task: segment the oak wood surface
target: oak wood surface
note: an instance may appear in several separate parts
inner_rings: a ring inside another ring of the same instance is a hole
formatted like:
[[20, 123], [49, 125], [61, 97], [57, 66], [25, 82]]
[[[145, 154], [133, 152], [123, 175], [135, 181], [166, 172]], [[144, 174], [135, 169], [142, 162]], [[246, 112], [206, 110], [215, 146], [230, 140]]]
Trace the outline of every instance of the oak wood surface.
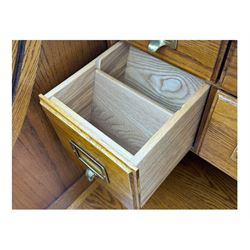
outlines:
[[12, 43], [12, 72], [14, 72], [15, 64], [17, 56], [18, 44], [18, 40], [13, 40]]
[[136, 48], [130, 47], [126, 66], [124, 75], [121, 79], [130, 86], [133, 87], [142, 93], [143, 93], [169, 110], [173, 112], [179, 110], [189, 97], [193, 95], [203, 83], [204, 81], [180, 69], [142, 52]]
[[[81, 176], [83, 171], [76, 166], [66, 153], [58, 139], [52, 127], [41, 108], [39, 103], [38, 94], [47, 92], [98, 55], [107, 48], [105, 41], [41, 41], [41, 49], [38, 66], [27, 112], [21, 131], [15, 145], [13, 145], [13, 191], [12, 204], [13, 208], [45, 208], [61, 195], [71, 184]], [[13, 120], [17, 118], [13, 114]], [[24, 82], [28, 84], [31, 82]]]
[[90, 188], [81, 194], [68, 208], [69, 209], [120, 209], [126, 209], [120, 201], [114, 197], [112, 193], [106, 188], [102, 185], [97, 182], [96, 182], [92, 184]]
[[[180, 111], [175, 114], [175, 118], [171, 120], [169, 125], [163, 126], [160, 133], [157, 131], [158, 135], [153, 142], [154, 147], [150, 144], [143, 150], [135, 156], [135, 165], [142, 169], [142, 173], [140, 173], [141, 181], [143, 187], [147, 187], [146, 192], [143, 188], [141, 191], [141, 196], [143, 199], [150, 196], [154, 192], [157, 187], [178, 162], [187, 152], [191, 147], [198, 122], [199, 122], [200, 114], [203, 108], [203, 103], [206, 98], [206, 94], [209, 88], [208, 84], [203, 86], [184, 106]], [[63, 114], [61, 107], [57, 108], [59, 113], [55, 113], [47, 106], [42, 103], [46, 110], [55, 115], [54, 117], [49, 116], [60, 137], [63, 144], [72, 155], [73, 152], [69, 145], [68, 141], [73, 138], [76, 141], [82, 140], [80, 133], [76, 140], [72, 133], [68, 136], [66, 130], [69, 130], [68, 126], [73, 126], [64, 120], [64, 131], [58, 132], [58, 127], [55, 123], [55, 118]], [[126, 199], [130, 196], [128, 189], [125, 190], [119, 186], [122, 182], [117, 182], [118, 187], [112, 190], [120, 191], [124, 200], [124, 191]], [[95, 150], [93, 148], [89, 149], [87, 144], [83, 144], [93, 155]], [[165, 144], [161, 144], [161, 137], [166, 138]], [[129, 180], [124, 177], [123, 186], [127, 183], [124, 183]], [[73, 122], [72, 117], [68, 117], [68, 121]], [[168, 167], [161, 168], [164, 162]], [[178, 133], [184, 129], [185, 130], [185, 134]], [[187, 119], [189, 126], [185, 126]], [[129, 205], [128, 200], [127, 200], [125, 205]], [[99, 160], [103, 163], [103, 158]], [[42, 101], [45, 98], [41, 96]], [[45, 102], [50, 102], [49, 100], [45, 100]], [[165, 150], [166, 145], [169, 148]], [[178, 151], [174, 150], [179, 147]], [[165, 152], [169, 152], [166, 156]], [[117, 171], [114, 175], [119, 173]], [[79, 127], [79, 123], [76, 128]], [[148, 153], [144, 152], [148, 150]], [[142, 174], [146, 172], [146, 175]], [[66, 113], [65, 117], [68, 116]], [[151, 162], [153, 159], [154, 163]]]
[[90, 64], [90, 67], [87, 68], [86, 71], [71, 81], [71, 83], [67, 86], [63, 88], [55, 94], [53, 95], [74, 111], [82, 116], [88, 120], [90, 120], [91, 114], [91, 109], [92, 111], [91, 104], [93, 99], [94, 87], [95, 72], [95, 68], [94, 64]]
[[[16, 89], [14, 94], [14, 101], [12, 107], [12, 125], [13, 123], [12, 132], [12, 145], [14, 145], [17, 139], [23, 124], [26, 115], [30, 100], [34, 83], [35, 85], [36, 72], [37, 72], [41, 49], [41, 41], [26, 41], [25, 46], [24, 53], [21, 64], [20, 72], [16, 72], [18, 75], [16, 80], [18, 81]], [[14, 73], [14, 68], [16, 64], [21, 63], [16, 61], [17, 47], [18, 41], [13, 41], [13, 50], [12, 52], [13, 54], [12, 69]]]
[[194, 94], [204, 81], [180, 69], [158, 59], [131, 46], [128, 46], [124, 43], [120, 42], [115, 45], [116, 49], [111, 53], [107, 53], [100, 58], [99, 67], [101, 70], [125, 83], [131, 87], [139, 91], [169, 110], [174, 112], [180, 109], [182, 105], [186, 102], [188, 98]]
[[91, 123], [104, 132], [126, 149], [134, 155], [162, 125], [171, 117], [171, 113], [163, 109], [133, 90], [118, 81], [99, 71], [97, 71], [96, 74], [93, 100], [91, 118]]
[[224, 66], [224, 71], [221, 78], [221, 87], [227, 92], [236, 96], [237, 96], [237, 41], [232, 41], [232, 44], [228, 56], [225, 67]]
[[[112, 170], [116, 170], [111, 177], [113, 178], [109, 185], [112, 189], [128, 207], [140, 207], [140, 200], [143, 205], [161, 183], [181, 159], [191, 148], [209, 88], [209, 85], [199, 82], [196, 91], [187, 94], [189, 98], [185, 101], [180, 110], [173, 114], [171, 118], [166, 121], [169, 116], [169, 112], [160, 107], [157, 103], [151, 100], [108, 75], [96, 70], [93, 94], [93, 108], [97, 102], [101, 111], [105, 110], [109, 112], [108, 120], [110, 124], [106, 125], [106, 121], [102, 120], [102, 114], [95, 115], [95, 111], [90, 113], [90, 121], [94, 118], [93, 126], [87, 121], [73, 111], [53, 96], [60, 96], [62, 92], [66, 93], [66, 100], [71, 102], [70, 98], [78, 98], [77, 91], [77, 85], [89, 84], [76, 80], [85, 78], [80, 74], [85, 74], [94, 64], [99, 68], [113, 62], [110, 58], [117, 60], [118, 55], [123, 54], [124, 49], [128, 46], [120, 42], [115, 45], [69, 79], [65, 81], [44, 96], [40, 96], [42, 104], [56, 130], [63, 144], [69, 153], [74, 156], [73, 152], [68, 141], [71, 139], [83, 146], [88, 152], [100, 162], [107, 163], [108, 172]], [[124, 139], [130, 141], [127, 132], [135, 130], [138, 135], [138, 128], [147, 129], [147, 132], [152, 129], [152, 125], [157, 125], [153, 133], [147, 135], [148, 141], [142, 143], [138, 149], [139, 151], [134, 155], [124, 150], [124, 143], [119, 141], [121, 132], [117, 133], [117, 127], [120, 123], [126, 126], [126, 131]], [[194, 83], [192, 78], [190, 74], [182, 76], [188, 78], [186, 85]], [[115, 135], [122, 147], [110, 139], [113, 138], [112, 131], [116, 131]], [[98, 128], [102, 128], [107, 135], [99, 132]], [[85, 106], [85, 96], [82, 103], [77, 106]], [[116, 121], [112, 121], [114, 113], [116, 116]], [[69, 90], [72, 83], [74, 91]], [[151, 56], [149, 60], [155, 60]], [[115, 180], [122, 177], [120, 181]], [[66, 92], [65, 87], [70, 91]], [[147, 59], [144, 64], [148, 64]], [[137, 110], [140, 106], [141, 111]], [[116, 125], [113, 129], [112, 124]], [[119, 71], [118, 67], [115, 71]], [[135, 128], [131, 127], [132, 124]]]
[[76, 199], [77, 198], [81, 195], [83, 191], [89, 188], [89, 187], [92, 183], [88, 181], [85, 175], [83, 175], [73, 183], [72, 186], [71, 186], [54, 201], [49, 205], [48, 209], [65, 209], [69, 207]]
[[217, 91], [217, 88], [211, 85], [205, 105], [202, 115], [202, 116], [197, 132], [195, 139], [194, 146], [193, 144], [192, 151], [197, 154], [198, 154], [200, 146], [201, 146], [202, 140], [205, 134], [205, 128], [204, 130], [207, 121], [208, 115], [209, 115], [212, 104]]
[[141, 204], [144, 205], [145, 203], [162, 182], [191, 148], [194, 141], [197, 129], [201, 116], [209, 89], [208, 85], [204, 84], [197, 92], [196, 94], [189, 99], [182, 108], [182, 109], [176, 112], [172, 117], [154, 136], [136, 156], [139, 164], [135, 165], [139, 168], [141, 193]]
[[110, 48], [110, 49], [105, 52], [96, 60], [97, 68], [103, 71], [116, 78], [120, 77], [124, 74], [128, 56], [129, 49], [129, 45], [124, 42], [119, 42], [115, 44]]
[[[75, 124], [71, 117], [67, 117], [69, 116], [61, 110], [51, 101], [45, 97], [40, 96], [42, 105], [56, 132], [62, 144], [67, 151], [71, 157], [77, 159], [70, 145], [69, 141], [72, 140], [86, 151], [99, 162], [100, 162], [104, 165], [108, 175], [109, 181], [110, 182], [105, 184], [110, 187], [120, 200], [129, 208], [135, 208], [139, 206], [137, 197], [134, 197], [134, 192], [133, 188], [137, 186], [131, 184], [131, 181], [135, 181], [130, 177], [136, 173], [128, 167], [122, 162], [118, 159], [117, 159], [109, 152], [99, 144], [89, 137], [89, 135], [78, 126]], [[81, 169], [84, 167], [82, 163], [78, 160], [78, 165]]]
[[[204, 79], [209, 80], [216, 80], [218, 74], [218, 70], [221, 66], [223, 55], [225, 54], [227, 43], [227, 41], [211, 40], [178, 40], [177, 50], [172, 50], [165, 47], [160, 48], [157, 52], [153, 53], [153, 55], [161, 59], [179, 67], [187, 71]], [[148, 52], [148, 40], [129, 40], [128, 43], [144, 51]]]
[[226, 94], [221, 91], [218, 91], [214, 100], [207, 122], [205, 128], [205, 134], [199, 151], [199, 155], [232, 177], [237, 179], [237, 161], [234, 156], [237, 145], [237, 100], [231, 96]]
[[[165, 180], [143, 207], [145, 209], [237, 209], [237, 182], [222, 172], [194, 154], [189, 152]], [[122, 203], [118, 200], [103, 186], [97, 183], [92, 183], [90, 187], [82, 192], [68, 208], [73, 209], [125, 209]]]

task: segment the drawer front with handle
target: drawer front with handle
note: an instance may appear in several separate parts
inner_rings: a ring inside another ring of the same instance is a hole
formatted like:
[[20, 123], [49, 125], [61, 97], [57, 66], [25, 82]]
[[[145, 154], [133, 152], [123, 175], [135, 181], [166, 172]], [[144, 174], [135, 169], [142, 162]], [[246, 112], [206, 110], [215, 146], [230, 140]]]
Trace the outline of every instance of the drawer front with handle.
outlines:
[[[116, 196], [119, 199], [129, 208], [138, 208], [139, 204], [135, 196], [137, 192], [135, 189], [136, 187], [134, 183], [137, 172], [131, 169], [114, 156], [113, 154], [109, 152], [101, 145], [92, 138], [91, 139], [85, 130], [84, 132], [74, 119], [74, 117], [71, 117], [62, 110], [58, 110], [58, 107], [52, 102], [41, 96], [41, 103], [62, 144], [69, 154], [73, 159], [77, 159], [78, 165], [81, 168], [88, 168], [88, 165], [92, 165], [97, 163], [102, 166], [99, 175], [104, 175], [95, 179], [105, 184]], [[77, 145], [78, 154], [75, 153], [76, 144]], [[93, 167], [90, 169], [98, 169], [98, 167]], [[72, 149], [72, 142], [74, 142], [74, 145]], [[85, 155], [81, 154], [84, 150]], [[88, 157], [85, 157], [87, 153]]]
[[206, 99], [210, 87], [203, 80], [134, 48], [123, 42], [119, 42], [83, 68], [45, 95], [40, 95], [41, 104], [54, 127], [62, 143], [71, 156], [78, 161], [79, 166], [87, 168], [90, 179], [95, 178], [108, 187], [119, 200], [126, 206], [130, 208], [141, 208], [178, 163], [192, 147]]
[[129, 40], [128, 43], [142, 50], [148, 52], [161, 59], [179, 67], [206, 80], [210, 80], [214, 81], [216, 78], [220, 68], [224, 54], [225, 54], [228, 43], [227, 41], [209, 40], [158, 40], [154, 41], [144, 40]]
[[108, 183], [109, 183], [109, 181], [107, 173], [105, 167], [99, 162], [93, 156], [78, 145], [73, 141], [71, 139], [70, 143], [74, 152], [78, 158], [82, 163], [86, 165], [88, 171], [87, 174], [88, 172], [87, 178], [88, 176], [89, 181], [92, 181], [95, 176], [97, 176], [102, 180]]
[[207, 122], [205, 126], [205, 134], [199, 151], [199, 155], [232, 177], [237, 179], [237, 99], [220, 91], [218, 91], [213, 102], [212, 106]]

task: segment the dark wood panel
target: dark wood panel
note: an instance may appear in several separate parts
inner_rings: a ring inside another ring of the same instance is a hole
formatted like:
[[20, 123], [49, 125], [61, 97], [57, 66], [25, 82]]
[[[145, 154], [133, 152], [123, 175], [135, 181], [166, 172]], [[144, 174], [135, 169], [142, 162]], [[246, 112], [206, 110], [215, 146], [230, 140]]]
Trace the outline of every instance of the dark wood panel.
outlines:
[[[143, 209], [237, 209], [237, 182], [233, 179], [194, 154], [190, 152], [183, 159], [157, 190], [145, 205]], [[90, 188], [86, 190], [73, 202], [69, 208], [82, 209], [124, 209], [123, 205], [108, 192], [105, 187], [97, 183], [92, 183]]]
[[42, 41], [40, 58], [39, 59], [38, 68], [24, 124], [15, 145], [13, 145], [13, 208], [46, 208], [57, 198], [73, 183], [82, 175], [83, 171], [74, 164], [62, 147], [52, 127], [41, 108], [38, 97], [38, 93], [45, 93], [82, 67], [106, 49], [106, 41]]

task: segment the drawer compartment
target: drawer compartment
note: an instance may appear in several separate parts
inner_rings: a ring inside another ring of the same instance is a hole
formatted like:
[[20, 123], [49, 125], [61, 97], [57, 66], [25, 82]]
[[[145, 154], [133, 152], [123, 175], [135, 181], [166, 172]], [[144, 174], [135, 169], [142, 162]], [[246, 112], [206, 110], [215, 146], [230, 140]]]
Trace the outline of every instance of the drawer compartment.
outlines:
[[213, 102], [212, 108], [205, 126], [205, 132], [199, 152], [200, 156], [215, 166], [235, 179], [237, 179], [237, 99], [220, 91], [218, 91]]
[[105, 185], [129, 208], [138, 208], [144, 205], [156, 189], [189, 150], [192, 146], [206, 98], [209, 86], [200, 79], [196, 77], [134, 48], [121, 42], [115, 45], [45, 95], [40, 95], [41, 104], [54, 127], [62, 143], [72, 157], [78, 159], [79, 166], [84, 167], [72, 148], [72, 142], [84, 152], [92, 160], [104, 168], [107, 175], [106, 181], [100, 180]]
[[[227, 41], [211, 40], [178, 40], [176, 49], [171, 49], [166, 46], [161, 47], [157, 51], [152, 53], [155, 56], [161, 59], [185, 70], [204, 79], [213, 81], [216, 80], [217, 75], [219, 70], [222, 63], [222, 59], [225, 54], [228, 42]], [[144, 51], [148, 52], [149, 40], [130, 40], [129, 43]]]

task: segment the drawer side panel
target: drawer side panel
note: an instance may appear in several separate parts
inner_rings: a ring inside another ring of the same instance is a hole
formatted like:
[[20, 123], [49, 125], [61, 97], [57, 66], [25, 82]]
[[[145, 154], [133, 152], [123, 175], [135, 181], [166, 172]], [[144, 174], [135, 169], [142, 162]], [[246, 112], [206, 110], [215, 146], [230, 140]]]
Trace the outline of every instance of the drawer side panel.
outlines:
[[153, 193], [170, 173], [179, 162], [191, 148], [193, 143], [204, 106], [208, 92], [209, 86], [205, 84], [183, 107], [182, 109], [176, 112], [176, 113], [165, 127], [163, 126], [156, 137], [160, 138], [153, 138], [158, 142], [151, 146], [149, 144], [150, 150], [137, 166], [140, 170], [141, 200], [141, 205], [144, 205]]

